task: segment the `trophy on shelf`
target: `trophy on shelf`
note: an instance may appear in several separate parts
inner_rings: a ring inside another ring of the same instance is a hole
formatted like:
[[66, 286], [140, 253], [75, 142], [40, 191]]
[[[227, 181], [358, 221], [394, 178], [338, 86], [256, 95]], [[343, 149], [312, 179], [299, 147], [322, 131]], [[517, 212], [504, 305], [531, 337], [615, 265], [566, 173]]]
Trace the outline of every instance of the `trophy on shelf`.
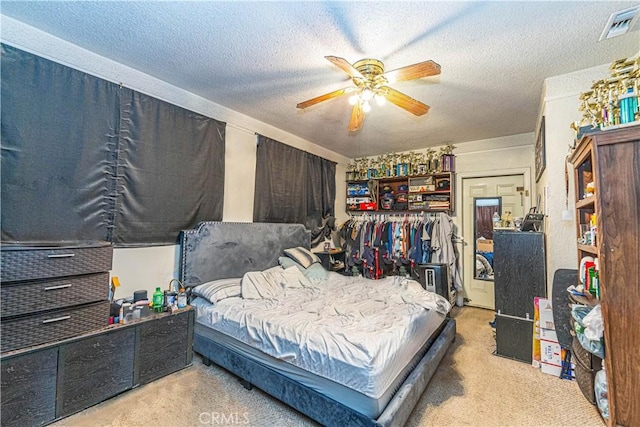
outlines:
[[418, 159], [417, 172], [418, 175], [423, 175], [427, 174], [429, 169], [428, 168], [427, 159], [425, 153], [422, 153], [418, 155]]
[[579, 109], [583, 115], [580, 121], [572, 123], [571, 127], [576, 133], [577, 139], [583, 131], [583, 125], [589, 125], [594, 129], [603, 130], [635, 122], [640, 120], [640, 111], [638, 107], [639, 101], [640, 57], [633, 59], [623, 59], [613, 62], [610, 67], [611, 74], [609, 78], [599, 80], [593, 83], [590, 91], [581, 93]]
[[440, 149], [441, 167], [442, 172], [454, 172], [454, 158], [453, 151], [456, 147], [452, 143], [448, 143], [448, 144]]

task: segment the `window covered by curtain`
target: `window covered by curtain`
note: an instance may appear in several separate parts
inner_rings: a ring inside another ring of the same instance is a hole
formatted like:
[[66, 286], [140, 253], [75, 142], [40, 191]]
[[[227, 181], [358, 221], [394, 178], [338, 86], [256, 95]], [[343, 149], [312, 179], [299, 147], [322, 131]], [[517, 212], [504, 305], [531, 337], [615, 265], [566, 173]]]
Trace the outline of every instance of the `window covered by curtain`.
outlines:
[[176, 243], [179, 230], [190, 228], [203, 220], [222, 220], [224, 192], [225, 124], [204, 116], [132, 90], [124, 88], [121, 94], [121, 130], [119, 144], [117, 186], [113, 242], [119, 246], [131, 246]]
[[218, 121], [12, 47], [2, 44], [2, 113], [2, 163], [1, 167], [2, 241], [6, 243], [61, 242], [75, 240], [111, 240], [118, 246], [174, 244], [181, 229], [189, 228], [204, 220], [222, 220], [224, 177], [225, 123]]
[[330, 215], [334, 215], [335, 188], [335, 163], [263, 136], [258, 134], [257, 158], [253, 221], [259, 222], [300, 223], [312, 230], [322, 225], [322, 219]]
[[110, 222], [109, 216], [111, 180], [114, 174], [113, 163], [118, 132], [118, 85], [97, 78], [6, 45], [2, 44], [1, 108], [1, 195], [2, 205], [1, 222], [3, 242], [38, 242], [45, 243], [69, 240], [107, 240]]

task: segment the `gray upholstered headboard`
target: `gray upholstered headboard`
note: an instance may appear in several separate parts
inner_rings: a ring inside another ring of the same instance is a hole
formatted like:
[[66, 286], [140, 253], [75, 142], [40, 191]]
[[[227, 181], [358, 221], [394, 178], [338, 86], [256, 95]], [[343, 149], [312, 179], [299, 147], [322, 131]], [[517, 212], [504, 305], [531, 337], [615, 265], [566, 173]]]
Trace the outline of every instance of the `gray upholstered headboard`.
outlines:
[[242, 277], [247, 271], [260, 271], [278, 264], [278, 258], [285, 249], [298, 246], [310, 248], [310, 233], [301, 224], [259, 223], [207, 222], [201, 222], [192, 230], [185, 230], [181, 232], [180, 280], [187, 286], [194, 286], [209, 281], [223, 278]]

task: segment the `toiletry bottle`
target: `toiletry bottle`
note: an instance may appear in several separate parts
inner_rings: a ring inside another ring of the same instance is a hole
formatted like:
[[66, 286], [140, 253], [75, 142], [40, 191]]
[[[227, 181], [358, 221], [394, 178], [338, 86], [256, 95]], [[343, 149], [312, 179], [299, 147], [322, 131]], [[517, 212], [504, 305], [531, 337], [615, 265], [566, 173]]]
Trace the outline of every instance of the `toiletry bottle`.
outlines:
[[153, 295], [153, 311], [156, 312], [162, 312], [163, 301], [164, 299], [164, 294], [161, 289], [160, 287], [156, 287], [156, 290]]
[[493, 220], [493, 227], [494, 229], [500, 227], [501, 223], [501, 220], [500, 215], [498, 212], [494, 212], [492, 220]]
[[187, 303], [187, 298], [185, 290], [182, 286], [177, 297], [177, 304], [178, 308], [182, 308], [186, 307]]

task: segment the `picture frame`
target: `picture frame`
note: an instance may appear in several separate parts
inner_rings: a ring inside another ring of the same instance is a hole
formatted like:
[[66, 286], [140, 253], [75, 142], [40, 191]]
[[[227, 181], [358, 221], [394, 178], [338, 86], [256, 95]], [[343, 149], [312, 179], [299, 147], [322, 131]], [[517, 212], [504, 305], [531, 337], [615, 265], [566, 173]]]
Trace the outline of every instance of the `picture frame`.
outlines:
[[542, 174], [546, 167], [546, 160], [545, 137], [545, 116], [542, 116], [536, 140], [535, 145], [535, 179], [536, 183], [539, 181]]

